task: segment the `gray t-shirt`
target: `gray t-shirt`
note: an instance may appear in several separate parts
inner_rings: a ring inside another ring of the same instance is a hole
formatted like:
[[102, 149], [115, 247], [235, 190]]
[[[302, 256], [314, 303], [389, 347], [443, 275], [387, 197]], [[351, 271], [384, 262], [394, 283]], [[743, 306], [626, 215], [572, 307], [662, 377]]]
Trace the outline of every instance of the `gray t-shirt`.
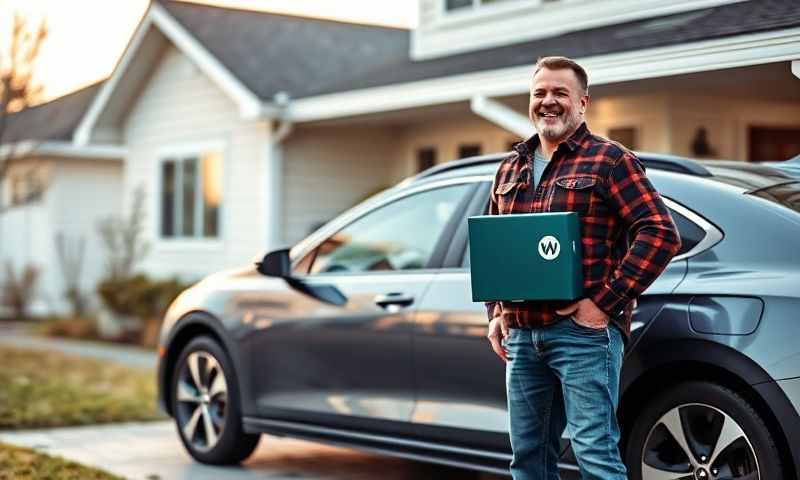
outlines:
[[534, 182], [533, 187], [536, 188], [540, 181], [544, 170], [548, 163], [548, 161], [543, 155], [540, 148], [538, 147], [534, 151], [533, 172]]

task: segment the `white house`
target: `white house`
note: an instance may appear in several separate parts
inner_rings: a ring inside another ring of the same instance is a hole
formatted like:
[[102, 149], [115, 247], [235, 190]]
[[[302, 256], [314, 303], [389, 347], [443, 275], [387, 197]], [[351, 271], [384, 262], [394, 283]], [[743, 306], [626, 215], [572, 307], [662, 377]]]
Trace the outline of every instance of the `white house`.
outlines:
[[[241, 10], [165, 0], [154, 0], [111, 76], [87, 96], [83, 115], [73, 121], [67, 143], [59, 144], [70, 157], [49, 157], [53, 189], [62, 175], [84, 182], [68, 191], [93, 194], [95, 211], [76, 203], [68, 218], [95, 218], [107, 210], [126, 211], [138, 185], [147, 191], [147, 236], [153, 246], [142, 268], [156, 276], [178, 275], [190, 279], [250, 261], [271, 248], [296, 242], [313, 228], [369, 194], [433, 164], [475, 154], [506, 150], [511, 142], [532, 133], [526, 113], [531, 66], [540, 55], [570, 55], [586, 66], [590, 76], [589, 128], [641, 150], [752, 161], [785, 159], [800, 151], [800, 13], [795, 0], [730, 1], [718, 0], [420, 0], [420, 24], [414, 31]], [[44, 259], [50, 245], [38, 229], [51, 222], [39, 219], [26, 245], [33, 250], [27, 259]], [[41, 217], [56, 215], [55, 208], [67, 205], [54, 192], [28, 209]], [[60, 288], [55, 279], [42, 287], [45, 298], [56, 299]], [[21, 257], [19, 247], [2, 246], [0, 256]], [[7, 245], [10, 219], [2, 221], [2, 242]], [[67, 165], [85, 165], [85, 174], [67, 173]]]

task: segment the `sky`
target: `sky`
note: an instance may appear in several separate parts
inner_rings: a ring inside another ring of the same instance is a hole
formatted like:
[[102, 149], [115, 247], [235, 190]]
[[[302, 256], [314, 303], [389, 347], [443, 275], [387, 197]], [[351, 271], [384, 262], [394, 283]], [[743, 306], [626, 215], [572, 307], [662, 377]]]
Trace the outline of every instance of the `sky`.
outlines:
[[[29, 20], [31, 31], [44, 16], [50, 29], [36, 64], [36, 76], [43, 89], [42, 100], [46, 101], [100, 80], [110, 75], [148, 5], [148, 0], [0, 0], [0, 51], [5, 52], [9, 42], [13, 13], [18, 12]], [[196, 3], [232, 6], [251, 9], [366, 23], [406, 27], [411, 28], [416, 25], [418, 0], [393, 0], [387, 1], [365, 0], [191, 0]]]

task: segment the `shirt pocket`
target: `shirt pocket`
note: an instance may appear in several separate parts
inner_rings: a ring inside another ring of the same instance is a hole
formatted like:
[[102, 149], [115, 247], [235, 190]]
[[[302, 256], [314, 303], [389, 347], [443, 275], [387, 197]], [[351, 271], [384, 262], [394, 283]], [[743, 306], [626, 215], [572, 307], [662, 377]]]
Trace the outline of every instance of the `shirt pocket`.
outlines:
[[571, 211], [579, 213], [580, 217], [586, 215], [590, 210], [593, 201], [594, 193], [599, 184], [599, 178], [594, 175], [570, 175], [557, 178], [554, 183], [551, 192], [548, 211], [553, 212], [567, 212]]
[[526, 184], [519, 182], [506, 182], [498, 185], [495, 189], [495, 197], [497, 202], [499, 214], [503, 214], [512, 213], [513, 208], [516, 196], [518, 191], [526, 186]]

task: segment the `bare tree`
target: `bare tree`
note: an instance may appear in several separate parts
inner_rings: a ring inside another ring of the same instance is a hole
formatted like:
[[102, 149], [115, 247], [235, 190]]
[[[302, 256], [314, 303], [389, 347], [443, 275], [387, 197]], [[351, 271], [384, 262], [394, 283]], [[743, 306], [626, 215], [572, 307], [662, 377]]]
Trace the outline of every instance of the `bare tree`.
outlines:
[[58, 232], [55, 237], [56, 251], [61, 269], [62, 276], [65, 283], [65, 296], [71, 305], [73, 317], [82, 317], [86, 312], [88, 298], [81, 289], [80, 282], [85, 254], [85, 237], [72, 238], [61, 232]]
[[130, 214], [127, 218], [115, 216], [104, 219], [97, 224], [98, 232], [107, 254], [107, 271], [106, 278], [110, 280], [123, 280], [131, 277], [137, 264], [148, 254], [149, 244], [144, 238], [145, 194], [143, 187], [139, 186], [133, 193], [133, 201]]
[[[13, 19], [10, 41], [7, 48], [0, 49], [0, 221], [6, 208], [4, 190], [10, 168], [15, 161], [35, 149], [35, 143], [19, 141], [26, 138], [21, 128], [14, 128], [20, 112], [26, 109], [39, 100], [43, 88], [34, 79], [34, 67], [42, 45], [47, 37], [48, 29], [43, 18], [34, 31], [30, 29], [27, 20], [17, 13]], [[16, 275], [11, 261], [6, 261], [3, 303], [11, 305], [17, 315], [23, 317], [27, 315], [27, 306], [31, 301], [39, 271], [35, 266], [24, 265], [20, 276]], [[25, 197], [13, 199], [20, 203], [27, 203], [39, 197], [44, 189], [44, 182], [34, 181], [26, 188]], [[0, 250], [4, 244], [3, 231], [0, 227]], [[35, 177], [36, 173], [32, 171], [28, 173], [29, 178]]]
[[46, 22], [43, 18], [34, 30], [30, 29], [27, 20], [18, 14], [14, 14], [10, 42], [7, 52], [0, 51], [0, 146], [4, 147], [0, 155], [0, 189], [12, 163], [18, 156], [21, 150], [30, 151], [31, 145], [22, 145], [19, 138], [12, 138], [11, 133], [20, 134], [13, 129], [14, 116], [32, 105], [40, 99], [42, 88], [34, 79], [35, 65], [42, 45], [47, 37], [48, 31]]

